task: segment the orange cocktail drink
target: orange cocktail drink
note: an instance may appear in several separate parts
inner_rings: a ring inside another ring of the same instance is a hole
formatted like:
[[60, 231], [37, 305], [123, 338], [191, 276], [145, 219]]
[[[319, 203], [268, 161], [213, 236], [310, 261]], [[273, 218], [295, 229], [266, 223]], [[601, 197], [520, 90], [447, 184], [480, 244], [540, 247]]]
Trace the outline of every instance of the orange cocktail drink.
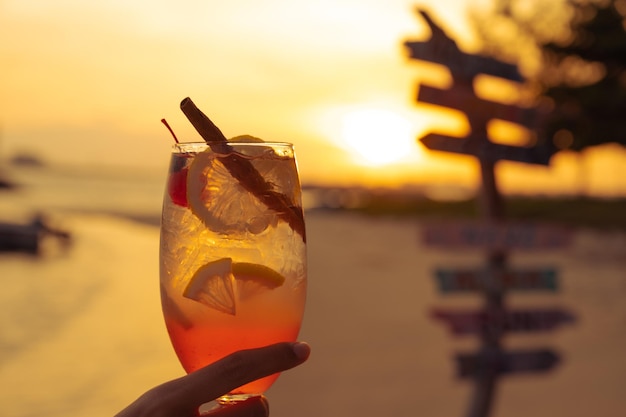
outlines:
[[[299, 178], [292, 145], [284, 143], [266, 143], [250, 137], [243, 137], [213, 146], [203, 143], [183, 143], [174, 146], [163, 206], [160, 255], [160, 278], [162, 306], [167, 329], [178, 358], [187, 372], [191, 372], [238, 350], [259, 347], [279, 342], [296, 340], [303, 316], [306, 292], [306, 250]], [[239, 387], [222, 400], [232, 401], [262, 394], [279, 375], [274, 375]]]

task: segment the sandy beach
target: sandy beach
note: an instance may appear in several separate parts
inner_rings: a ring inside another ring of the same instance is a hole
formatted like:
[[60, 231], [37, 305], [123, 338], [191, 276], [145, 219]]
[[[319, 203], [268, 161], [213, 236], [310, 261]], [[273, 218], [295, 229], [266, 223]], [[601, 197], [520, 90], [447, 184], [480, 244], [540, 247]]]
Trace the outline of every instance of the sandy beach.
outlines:
[[[454, 353], [474, 351], [478, 343], [475, 337], [454, 338], [445, 326], [429, 317], [431, 308], [479, 307], [482, 301], [478, 294], [440, 295], [433, 277], [434, 267], [465, 267], [483, 264], [484, 251], [450, 251], [421, 246], [419, 221], [410, 219], [373, 218], [350, 214], [311, 212], [307, 214], [309, 253], [309, 294], [301, 339], [309, 342], [314, 350], [308, 363], [281, 376], [268, 393], [273, 416], [454, 416], [465, 415], [472, 393], [472, 382], [456, 378]], [[158, 228], [114, 217], [75, 215], [65, 222], [75, 233], [75, 243], [69, 252], [37, 260], [17, 254], [0, 256], [2, 286], [0, 320], [2, 327], [0, 367], [0, 415], [7, 417], [111, 416], [152, 386], [182, 374], [162, 324], [158, 292]], [[506, 336], [506, 348], [550, 348], [560, 353], [561, 361], [551, 372], [504, 376], [498, 384], [493, 417], [589, 416], [618, 417], [624, 414], [626, 377], [626, 272], [626, 233], [578, 230], [570, 247], [552, 251], [511, 253], [510, 264], [528, 267], [548, 265], [559, 269], [561, 289], [556, 293], [511, 293], [506, 305], [526, 308], [561, 307], [577, 315], [578, 321], [550, 332]]]

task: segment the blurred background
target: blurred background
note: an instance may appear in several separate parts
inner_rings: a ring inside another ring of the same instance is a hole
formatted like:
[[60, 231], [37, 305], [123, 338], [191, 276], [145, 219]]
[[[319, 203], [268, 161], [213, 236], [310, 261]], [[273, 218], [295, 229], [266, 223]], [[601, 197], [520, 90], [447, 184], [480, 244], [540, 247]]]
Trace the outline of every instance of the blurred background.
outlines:
[[416, 102], [419, 85], [449, 88], [453, 79], [445, 66], [410, 59], [404, 42], [429, 40], [432, 32], [415, 10], [425, 9], [464, 52], [489, 56], [518, 66], [524, 80], [521, 84], [483, 76], [473, 85], [479, 95], [498, 102], [542, 106], [548, 113], [536, 133], [507, 122], [489, 124], [492, 140], [524, 147], [540, 141], [554, 151], [549, 166], [500, 161], [495, 172], [509, 219], [559, 224], [574, 232], [572, 244], [555, 251], [511, 254], [514, 266], [554, 266], [562, 279], [559, 293], [512, 295], [512, 306], [564, 306], [577, 313], [577, 323], [554, 332], [506, 338], [511, 347], [552, 347], [563, 353], [560, 365], [548, 373], [504, 377], [498, 388], [493, 416], [620, 415], [626, 406], [622, 388], [626, 383], [626, 306], [626, 140], [623, 117], [626, 112], [626, 2], [622, 0], [448, 0], [426, 1], [388, 0], [251, 1], [207, 2], [196, 0], [130, 2], [117, 0], [93, 4], [78, 1], [0, 0], [1, 69], [0, 92], [0, 256], [0, 416], [111, 416], [150, 387], [182, 374], [162, 324], [157, 285], [159, 217], [172, 137], [159, 120], [165, 117], [181, 141], [201, 140], [178, 107], [187, 95], [230, 137], [243, 134], [295, 144], [303, 187], [309, 237], [310, 291], [302, 337], [314, 346], [310, 363], [280, 378], [269, 394], [275, 417], [297, 414], [434, 416], [465, 414], [471, 395], [470, 382], [456, 378], [453, 353], [475, 349], [476, 338], [453, 339], [443, 325], [427, 317], [431, 307], [474, 307], [480, 304], [478, 295], [446, 296], [437, 291], [432, 272], [436, 267], [479, 265], [486, 254], [479, 249], [443, 250], [423, 245], [421, 229], [433, 219], [451, 221], [480, 217], [477, 200], [482, 181], [476, 158], [428, 150], [417, 140], [432, 130], [463, 138], [470, 128], [463, 113]]

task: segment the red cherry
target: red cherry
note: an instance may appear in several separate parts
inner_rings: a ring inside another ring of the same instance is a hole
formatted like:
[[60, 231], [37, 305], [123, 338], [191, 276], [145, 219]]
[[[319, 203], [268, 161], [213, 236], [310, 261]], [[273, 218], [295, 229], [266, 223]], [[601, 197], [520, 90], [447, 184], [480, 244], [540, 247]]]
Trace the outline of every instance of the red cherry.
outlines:
[[174, 203], [180, 206], [188, 207], [187, 196], [187, 174], [188, 170], [185, 166], [185, 168], [179, 170], [171, 173], [169, 178], [168, 185], [168, 192], [171, 199]]

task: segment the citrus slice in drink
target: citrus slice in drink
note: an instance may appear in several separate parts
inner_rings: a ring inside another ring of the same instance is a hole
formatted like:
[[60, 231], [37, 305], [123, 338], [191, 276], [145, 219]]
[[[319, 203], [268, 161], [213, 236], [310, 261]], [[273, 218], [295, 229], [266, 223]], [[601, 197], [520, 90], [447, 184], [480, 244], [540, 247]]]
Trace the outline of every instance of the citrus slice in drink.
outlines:
[[223, 258], [218, 260], [211, 262], [199, 268], [192, 277], [189, 282], [183, 293], [184, 297], [197, 301], [207, 306], [230, 315], [236, 315], [236, 308], [234, 288], [234, 278], [232, 272], [232, 258]]
[[232, 264], [232, 272], [236, 282], [238, 295], [240, 300], [245, 300], [255, 295], [267, 290], [271, 290], [279, 287], [283, 285], [285, 281], [285, 277], [276, 271], [266, 266], [259, 264], [243, 262], [238, 262]]
[[231, 138], [227, 141], [232, 142], [236, 142], [261, 143], [265, 142], [261, 139], [250, 135], [242, 135]]
[[[285, 277], [276, 271], [264, 265], [245, 262], [232, 262], [232, 258], [222, 258], [200, 267], [192, 277], [183, 293], [184, 297], [194, 300], [219, 311], [232, 315], [236, 315], [236, 298], [242, 301], [265, 291], [274, 289], [284, 285]], [[235, 287], [237, 295], [235, 295]]]
[[222, 234], [239, 234], [247, 232], [254, 234], [258, 234], [264, 231], [269, 226], [277, 223], [277, 215], [264, 204], [253, 194], [246, 190], [237, 179], [232, 176], [228, 169], [212, 151], [208, 150], [196, 155], [189, 167], [187, 178], [187, 201], [190, 209], [210, 230]]

